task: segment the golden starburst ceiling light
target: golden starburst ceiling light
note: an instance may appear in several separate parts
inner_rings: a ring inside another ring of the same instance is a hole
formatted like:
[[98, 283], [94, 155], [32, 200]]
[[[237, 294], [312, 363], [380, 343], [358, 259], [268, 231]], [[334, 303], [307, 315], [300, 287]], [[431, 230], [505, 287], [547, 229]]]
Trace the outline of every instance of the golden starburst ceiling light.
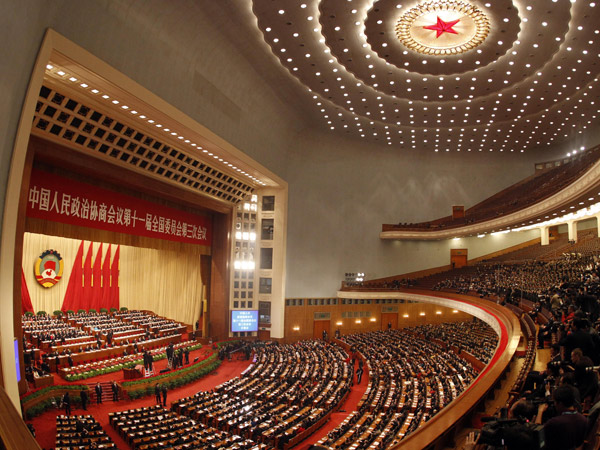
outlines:
[[460, 0], [441, 0], [424, 2], [410, 9], [399, 18], [395, 29], [398, 40], [408, 48], [419, 53], [435, 56], [442, 56], [457, 55], [473, 49], [480, 45], [486, 38], [490, 30], [490, 22], [486, 15], [475, 6]]

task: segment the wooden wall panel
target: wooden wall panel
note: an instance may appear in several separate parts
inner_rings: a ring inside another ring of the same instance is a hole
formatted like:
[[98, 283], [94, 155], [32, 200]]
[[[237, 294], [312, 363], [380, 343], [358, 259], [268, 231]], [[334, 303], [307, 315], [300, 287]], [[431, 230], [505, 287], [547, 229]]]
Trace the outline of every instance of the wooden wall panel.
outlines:
[[316, 339], [323, 339], [323, 332], [327, 333], [328, 337], [332, 337], [331, 328], [331, 320], [313, 320], [313, 330], [312, 337]]
[[[391, 329], [397, 329], [398, 327], [398, 313], [382, 313], [381, 316], [381, 320], [380, 329], [383, 330], [387, 330], [390, 326]], [[388, 326], [389, 323], [389, 327]]]
[[270, 338], [270, 330], [259, 330], [258, 333], [257, 338], [262, 341], [271, 339]]
[[231, 212], [228, 214], [215, 214], [213, 221], [213, 237], [212, 254], [211, 275], [208, 296], [208, 314], [209, 320], [207, 334], [211, 337], [216, 340], [228, 338], [229, 334], [229, 268], [228, 263], [231, 252], [232, 238], [231, 240], [232, 218]]
[[468, 249], [451, 249], [451, 253], [450, 257], [451, 261], [451, 265], [453, 269], [462, 267], [467, 265], [468, 253]]
[[[331, 324], [330, 337], [338, 328], [342, 335], [370, 331], [377, 331], [382, 329], [382, 307], [397, 306], [398, 328], [410, 327], [427, 323], [437, 323], [463, 321], [473, 319], [469, 314], [459, 311], [455, 313], [451, 309], [431, 304], [423, 303], [385, 304], [375, 304], [341, 305], [338, 298], [338, 305], [328, 305], [308, 306], [305, 298], [302, 306], [286, 306], [285, 311], [285, 342], [291, 342], [313, 338], [314, 318], [314, 312], [323, 312], [331, 314]], [[343, 313], [366, 313], [367, 311], [371, 313], [370, 317], [353, 318], [342, 317]], [[387, 321], [383, 324], [387, 327]]]

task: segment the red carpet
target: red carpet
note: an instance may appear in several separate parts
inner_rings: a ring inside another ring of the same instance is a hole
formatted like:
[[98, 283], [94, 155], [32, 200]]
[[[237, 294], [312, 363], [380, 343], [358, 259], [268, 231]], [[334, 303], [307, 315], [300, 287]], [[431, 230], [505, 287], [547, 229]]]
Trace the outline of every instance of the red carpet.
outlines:
[[[230, 379], [240, 375], [249, 365], [251, 361], [241, 361], [235, 360], [230, 362], [226, 361], [214, 372], [195, 382], [168, 392], [167, 405], [171, 402], [184, 397], [190, 396], [201, 390], [208, 390]], [[156, 404], [154, 396], [149, 396], [135, 401], [106, 402], [100, 405], [90, 404], [87, 412], [80, 409], [73, 409], [72, 415], [91, 414], [101, 425], [119, 449], [124, 450], [130, 448], [120, 437], [109, 424], [108, 417], [109, 412], [128, 410]], [[55, 448], [56, 416], [63, 414], [63, 410], [50, 410], [30, 421], [36, 430], [36, 438], [43, 449]], [[114, 379], [122, 380], [122, 372], [114, 373], [84, 380], [85, 384], [94, 382], [98, 380], [105, 381]], [[194, 358], [207, 350], [206, 347], [195, 352]], [[160, 361], [161, 367], [166, 365], [166, 361]]]
[[[356, 410], [359, 402], [366, 390], [368, 385], [368, 370], [366, 364], [364, 367], [364, 373], [360, 385], [354, 385], [344, 403], [337, 412], [332, 413], [330, 420], [310, 437], [293, 448], [296, 450], [307, 450], [310, 446], [314, 444], [343, 422], [346, 417], [352, 412]], [[356, 376], [354, 380], [356, 384]]]

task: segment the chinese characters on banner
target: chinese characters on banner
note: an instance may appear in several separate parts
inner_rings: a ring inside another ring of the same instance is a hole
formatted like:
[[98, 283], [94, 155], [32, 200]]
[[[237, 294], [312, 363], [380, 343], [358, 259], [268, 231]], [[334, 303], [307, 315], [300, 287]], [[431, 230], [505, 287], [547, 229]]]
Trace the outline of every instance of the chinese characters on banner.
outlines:
[[38, 170], [33, 170], [29, 188], [27, 206], [27, 216], [47, 220], [79, 226], [89, 227], [109, 231], [206, 246], [210, 246], [211, 240], [210, 218], [189, 213], [82, 183]]

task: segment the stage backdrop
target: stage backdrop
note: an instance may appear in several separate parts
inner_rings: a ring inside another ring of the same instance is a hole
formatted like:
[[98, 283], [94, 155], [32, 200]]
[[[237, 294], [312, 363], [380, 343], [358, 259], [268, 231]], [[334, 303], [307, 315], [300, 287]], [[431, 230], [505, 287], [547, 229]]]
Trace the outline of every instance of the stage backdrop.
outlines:
[[[118, 262], [119, 274], [118, 278], [119, 306], [125, 306], [131, 309], [144, 309], [153, 311], [162, 316], [188, 324], [193, 324], [200, 314], [203, 287], [201, 275], [201, 258], [200, 254], [142, 248], [120, 245], [83, 241], [83, 261], [101, 267], [107, 262], [108, 251], [110, 250], [110, 261], [116, 263], [115, 254], [119, 249]], [[82, 240], [31, 233], [25, 233], [23, 252], [23, 271], [34, 311], [44, 310], [49, 313], [61, 309]], [[37, 260], [46, 250], [53, 250], [59, 253], [63, 262], [62, 278], [53, 286], [47, 289], [38, 283], [35, 277], [34, 268]], [[99, 299], [92, 295], [79, 301], [78, 306], [84, 309], [93, 308]]]

